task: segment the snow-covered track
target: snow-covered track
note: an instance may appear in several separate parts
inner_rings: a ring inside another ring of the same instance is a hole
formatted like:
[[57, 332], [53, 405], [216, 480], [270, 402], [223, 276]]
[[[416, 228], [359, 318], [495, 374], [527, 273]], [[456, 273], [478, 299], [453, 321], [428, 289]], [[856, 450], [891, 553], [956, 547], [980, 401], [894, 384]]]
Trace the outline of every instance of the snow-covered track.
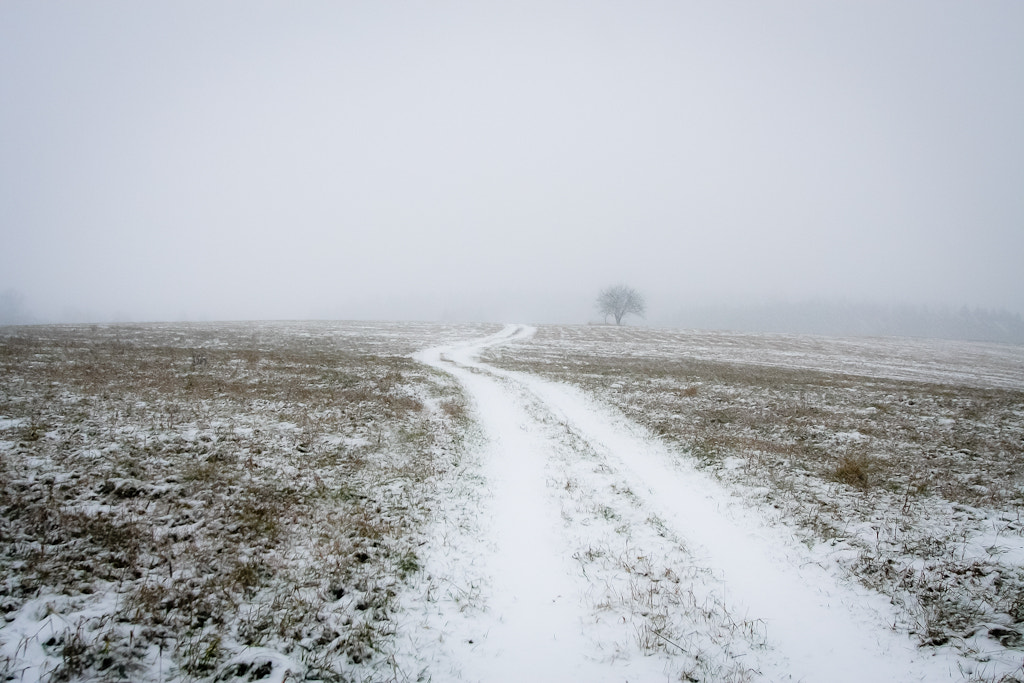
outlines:
[[919, 650], [906, 635], [892, 631], [893, 615], [884, 597], [848, 585], [781, 530], [773, 528], [714, 481], [693, 468], [639, 426], [573, 388], [527, 374], [497, 369], [479, 360], [482, 350], [531, 337], [533, 328], [509, 325], [502, 332], [479, 340], [420, 352], [416, 359], [456, 377], [470, 398], [482, 433], [480, 467], [485, 485], [477, 534], [447, 548], [444, 569], [453, 583], [475, 582], [481, 587], [475, 611], [444, 598], [431, 604], [424, 622], [441, 633], [427, 668], [435, 680], [697, 680], [920, 681], [962, 680], [956, 659]]

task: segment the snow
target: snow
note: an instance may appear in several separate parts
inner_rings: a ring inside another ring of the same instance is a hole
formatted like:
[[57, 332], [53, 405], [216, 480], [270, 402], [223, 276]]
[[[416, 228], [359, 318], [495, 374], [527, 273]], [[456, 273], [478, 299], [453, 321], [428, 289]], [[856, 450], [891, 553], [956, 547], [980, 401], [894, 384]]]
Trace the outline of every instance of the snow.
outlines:
[[[729, 495], [707, 476], [678, 464], [656, 441], [645, 437], [572, 390], [531, 379], [529, 385], [595, 443], [603, 447], [619, 466], [630, 471], [637, 490], [646, 490], [653, 504], [694, 547], [702, 548], [698, 561], [719, 573], [729, 593], [727, 600], [737, 612], [764, 622], [770, 643], [778, 648], [782, 659], [773, 680], [787, 675], [797, 680], [841, 681], [894, 680], [942, 680], [950, 675], [949, 665], [929, 666], [915, 658], [909, 638], [893, 637], [881, 629], [888, 615], [869, 613], [864, 596], [839, 585], [806, 554], [749, 512], [737, 508]], [[881, 606], [880, 600], [871, 600], [875, 609]]]
[[[611, 381], [618, 409], [579, 388], [482, 362], [484, 351], [530, 343], [534, 328], [512, 325], [486, 338], [457, 341], [483, 328], [434, 331], [431, 343], [444, 345], [415, 353], [436, 385], [420, 385], [425, 413], [447, 421], [454, 436], [442, 450], [447, 468], [413, 498], [395, 479], [378, 479], [366, 501], [397, 500], [388, 520], [416, 516], [426, 521], [415, 536], [401, 539], [420, 566], [398, 579], [399, 552], [359, 589], [347, 584], [342, 598], [318, 585], [314, 548], [295, 546], [296, 590], [311, 594], [308, 611], [334, 636], [374, 626], [373, 652], [354, 660], [307, 635], [246, 646], [224, 630], [223, 656], [208, 679], [284, 681], [318, 677], [308, 659], [332, 656], [331, 666], [352, 680], [513, 681], [904, 681], [991, 680], [1020, 672], [1020, 650], [999, 641], [1002, 633], [1017, 636], [1010, 623], [989, 616], [954, 646], [922, 646], [908, 634], [907, 618], [889, 599], [854, 582], [847, 568], [861, 550], [857, 543], [893, 544], [907, 520], [882, 514], [846, 519], [841, 538], [806, 546], [786, 523], [786, 513], [764, 504], [764, 495], [694, 465], [686, 453], [624, 416], [621, 401], [635, 390], [666, 393], [689, 388], [686, 383]], [[144, 663], [122, 677], [148, 681], [185, 679], [176, 657], [151, 637], [143, 644], [139, 625], [115, 619], [119, 587], [92, 582], [92, 595], [45, 586], [38, 596], [5, 612], [8, 623], [0, 625], [0, 657], [15, 680], [48, 681], [66, 659], [68, 641], [134, 643], [143, 654], [121, 659]], [[755, 360], [749, 346], [693, 335], [690, 351], [731, 362], [763, 362], [872, 375], [1002, 386], [1020, 382], [1019, 353], [996, 346], [970, 347], [993, 362], [951, 370], [943, 354], [924, 343], [911, 344], [880, 365], [871, 360], [885, 344], [766, 337]], [[110, 424], [118, 443], [84, 442], [78, 460], [99, 461], [102, 454], [154, 439], [220, 446], [237, 439], [240, 453], [272, 433], [270, 454], [307, 453], [303, 421], [252, 418], [242, 422], [211, 412], [202, 422], [187, 421], [166, 433]], [[1024, 565], [1024, 540], [1013, 512], [954, 505], [936, 498], [917, 501], [964, 517], [958, 559]], [[170, 479], [158, 485], [110, 471], [90, 486], [98, 495], [76, 503], [76, 513], [109, 516], [128, 500], [144, 513], [181, 488]], [[356, 426], [323, 431], [317, 448], [377, 457], [390, 449], [371, 412]], [[374, 328], [373, 344], [384, 353], [412, 353], [421, 338], [415, 325]], [[397, 595], [377, 621], [350, 621], [356, 605], [380, 578]], [[153, 538], [198, 538], [206, 521], [182, 509], [153, 528]], [[679, 348], [651, 349], [659, 336], [639, 333], [635, 341], [609, 336], [608, 349], [645, 359], [682, 353]], [[855, 422], [836, 430], [823, 423], [809, 432], [831, 444], [861, 448], [872, 431]], [[71, 477], [25, 455], [23, 482], [41, 491]], [[444, 416], [439, 398], [430, 391], [458, 383], [471, 403], [466, 419]], [[20, 431], [33, 421], [0, 416], [0, 452], [20, 450]], [[286, 481], [304, 476], [304, 456], [256, 463]], [[363, 339], [364, 329], [351, 326], [318, 330], [318, 337]], [[236, 618], [254, 621], [272, 607], [251, 597]], [[900, 566], [924, 574], [932, 560], [904, 554]], [[739, 476], [749, 462], [730, 454], [720, 468]], [[976, 584], [1004, 580], [986, 564]], [[828, 493], [836, 483], [810, 480], [802, 485]], [[661, 414], [679, 422], [691, 418], [677, 406]], [[741, 388], [730, 388], [729, 402], [751, 401]], [[281, 333], [311, 336], [311, 331], [282, 323]], [[954, 420], [928, 417], [940, 430], [953, 429]], [[254, 546], [240, 550], [243, 560], [263, 551]], [[569, 344], [557, 354], [568, 360], [578, 349]], [[869, 405], [855, 414], [868, 417], [879, 410]], [[130, 492], [144, 484], [143, 495], [103, 496]], [[922, 511], [919, 526], [935, 523]], [[205, 348], [227, 343], [207, 338]], [[134, 410], [150, 405], [133, 399]]]
[[[908, 637], [890, 629], [896, 617], [883, 597], [845, 583], [818, 557], [740, 502], [714, 480], [679, 461], [663, 444], [618, 414], [571, 387], [486, 365], [477, 358], [484, 349], [529, 338], [532, 328], [511, 325], [498, 334], [471, 343], [428, 350], [416, 355], [419, 360], [455, 376], [472, 398], [483, 436], [482, 471], [490, 494], [478, 537], [463, 538], [464, 548], [448, 548], [448, 555], [486, 553], [483, 563], [472, 570], [486, 585], [479, 600], [486, 606], [470, 614], [454, 601], [437, 601], [435, 617], [449, 624], [460, 621], [465, 647], [449, 647], [449, 656], [453, 680], [656, 680], [674, 673], [671, 652], [649, 657], [626, 634], [602, 625], [589, 598], [594, 578], [572, 570], [571, 552], [593, 541], [586, 527], [570, 527], [559, 513], [557, 484], [569, 471], [552, 425], [571, 435], [577, 451], [589, 450], [620, 487], [639, 499], [634, 504], [667, 528], [665, 536], [681, 538], [692, 562], [710, 571], [709, 587], [740, 622], [763, 625], [764, 641], [744, 652], [746, 675], [766, 680], [842, 681], [890, 680], [909, 681], [961, 680], [961, 662], [947, 651], [919, 651]], [[632, 548], [637, 557], [663, 557], [675, 551], [667, 545]], [[436, 572], [453, 571], [450, 561], [434, 558]], [[604, 506], [608, 517], [620, 516], [612, 507]], [[657, 543], [657, 536], [645, 536], [648, 543]], [[622, 628], [637, 626], [624, 618]], [[856, 432], [842, 436], [856, 441]]]
[[28, 424], [28, 420], [23, 418], [7, 418], [0, 416], [0, 431], [4, 431]]
[[858, 443], [867, 441], [869, 437], [855, 430], [842, 432], [837, 432], [832, 435], [832, 437], [835, 441], [843, 443]]
[[[462, 637], [456, 663], [460, 679], [479, 681], [566, 680], [623, 680], [615, 668], [607, 666], [583, 629], [586, 616], [579, 608], [583, 587], [573, 580], [572, 558], [563, 555], [559, 526], [550, 523], [559, 516], [557, 505], [546, 494], [545, 437], [530, 428], [533, 420], [495, 379], [461, 367], [450, 367], [442, 358], [471, 355], [486, 345], [507, 342], [509, 335], [502, 333], [467, 347], [439, 349], [418, 353], [418, 359], [455, 375], [474, 399], [481, 427], [488, 440], [481, 460], [490, 495], [486, 503], [486, 538], [479, 539], [476, 551], [485, 553], [482, 566], [473, 568], [488, 582], [487, 614], [462, 627], [469, 633]], [[460, 621], [462, 606], [452, 603], [444, 622]], [[460, 578], [455, 584], [470, 585], [473, 579]]]
[[27, 602], [12, 620], [3, 627], [4, 636], [0, 641], [0, 654], [9, 661], [17, 661], [20, 665], [16, 672], [19, 681], [43, 681], [61, 664], [62, 657], [54, 654], [60, 650], [55, 645], [63, 645], [66, 640], [81, 636], [81, 624], [109, 613], [112, 609], [109, 601], [90, 602], [56, 594], [46, 594]]

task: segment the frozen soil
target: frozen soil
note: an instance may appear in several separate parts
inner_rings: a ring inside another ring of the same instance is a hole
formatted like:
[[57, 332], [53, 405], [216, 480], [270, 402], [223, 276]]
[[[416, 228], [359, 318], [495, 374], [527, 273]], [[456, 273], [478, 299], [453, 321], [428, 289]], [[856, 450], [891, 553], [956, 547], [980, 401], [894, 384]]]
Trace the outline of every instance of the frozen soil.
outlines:
[[494, 347], [483, 358], [494, 365], [575, 386], [621, 412], [667, 446], [680, 463], [691, 464], [714, 478], [778, 528], [788, 529], [807, 546], [816, 561], [889, 598], [895, 609], [892, 629], [911, 634], [923, 652], [955, 652], [965, 677], [977, 680], [1020, 680], [1024, 641], [1024, 523], [1019, 516], [1024, 499], [1024, 349], [1012, 346], [891, 339], [846, 340], [776, 335], [713, 334], [603, 327], [550, 327], [513, 346]]

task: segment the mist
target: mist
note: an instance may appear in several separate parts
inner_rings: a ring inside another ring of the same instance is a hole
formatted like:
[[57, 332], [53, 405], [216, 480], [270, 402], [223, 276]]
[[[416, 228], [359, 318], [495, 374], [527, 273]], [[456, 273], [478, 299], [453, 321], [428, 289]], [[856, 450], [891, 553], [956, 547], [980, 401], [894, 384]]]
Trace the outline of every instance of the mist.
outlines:
[[1018, 2], [644, 3], [388, 3], [108, 2], [65, 4], [11, 1], [0, 4], [0, 281], [9, 322], [316, 318], [582, 322], [600, 319], [593, 305], [599, 288], [624, 281], [648, 296], [648, 324], [688, 324], [682, 311], [836, 301], [868, 306], [981, 307], [1019, 317], [1024, 307], [1024, 5]]

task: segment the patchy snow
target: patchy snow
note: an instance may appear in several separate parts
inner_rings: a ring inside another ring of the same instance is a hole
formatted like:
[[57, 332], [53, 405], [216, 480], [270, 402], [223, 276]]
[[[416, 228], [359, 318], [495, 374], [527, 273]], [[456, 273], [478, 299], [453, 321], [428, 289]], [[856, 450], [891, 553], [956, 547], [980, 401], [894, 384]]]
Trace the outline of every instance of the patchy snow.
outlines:
[[[385, 651], [395, 636], [393, 607], [409, 576], [418, 574], [417, 553], [425, 544], [438, 488], [449, 487], [464, 427], [438, 407], [447, 402], [457, 407], [462, 395], [453, 381], [405, 357], [415, 349], [452, 338], [478, 335], [493, 326], [351, 325], [296, 324], [133, 326], [102, 334], [88, 328], [42, 326], [19, 332], [18, 342], [2, 336], [4, 370], [13, 381], [0, 383], [1, 438], [0, 523], [0, 679], [23, 681], [95, 680], [186, 681], [382, 680], [394, 675]], [[196, 369], [188, 352], [198, 344], [224, 350]], [[59, 348], [61, 353], [33, 354], [35, 348]], [[294, 331], [307, 334], [297, 345]]]
[[852, 431], [838, 432], [834, 433], [832, 437], [836, 442], [845, 443], [862, 443], [868, 441], [870, 438], [856, 430], [850, 430]]
[[8, 418], [0, 416], [0, 432], [12, 429], [26, 425], [30, 422], [26, 418]]
[[26, 602], [11, 621], [4, 626], [0, 640], [0, 652], [5, 660], [18, 663], [18, 668], [8, 673], [18, 676], [11, 680], [27, 681], [48, 681], [52, 673], [57, 670], [64, 660], [62, 651], [69, 641], [82, 642], [91, 636], [85, 630], [93, 630], [97, 621], [101, 622], [113, 611], [112, 596], [99, 600], [56, 594], [47, 594]]
[[[708, 476], [684, 464], [643, 429], [575, 389], [521, 373], [495, 369], [477, 359], [484, 349], [530, 337], [532, 328], [511, 325], [501, 333], [475, 342], [420, 352], [417, 359], [457, 377], [473, 400], [482, 432], [481, 468], [487, 492], [478, 529], [429, 559], [426, 571], [446, 575], [453, 584], [474, 585], [479, 591], [472, 610], [451, 593], [434, 599], [427, 622], [447, 626], [437, 634], [431, 669], [438, 680], [647, 680], [673, 677], [824, 681], [900, 680], [911, 681], [961, 680], [962, 661], [948, 651], [923, 651], [890, 627], [896, 620], [886, 598], [843, 582], [824, 560], [763, 519]], [[641, 592], [617, 593], [623, 604], [613, 606], [590, 599], [596, 589], [622, 581], [626, 564], [571, 562], [579, 553], [600, 556], [617, 535], [633, 557], [664, 562], [664, 576], [678, 576], [688, 563], [708, 571], [691, 577], [690, 595], [705, 595], [705, 606], [730, 614], [737, 653], [715, 642], [701, 642], [701, 655], [719, 658], [710, 662], [688, 656], [701, 634], [675, 630], [668, 621], [641, 623], [649, 614]], [[597, 515], [587, 519], [571, 501], [573, 488], [581, 488]], [[595, 551], [601, 517], [618, 525]], [[643, 641], [644, 633], [668, 642], [659, 649]], [[452, 557], [477, 558], [481, 551], [484, 558], [462, 567]], [[441, 675], [437, 665], [446, 661], [450, 675]], [[609, 608], [621, 619], [601, 619]], [[628, 496], [608, 497], [608, 491], [626, 492]], [[660, 531], [651, 535], [641, 519]]]
[[[752, 462], [775, 468], [800, 445], [766, 409], [787, 396], [800, 412], [800, 437], [822, 449], [829, 469], [842, 454], [867, 453], [878, 468], [905, 456], [885, 448], [886, 415], [897, 415], [909, 434], [951, 440], [922, 451], [926, 467], [962, 476], [965, 489], [984, 483], [986, 443], [952, 439], [968, 425], [991, 432], [1008, 451], [1018, 449], [1023, 431], [951, 386], [947, 400], [878, 379], [955, 381], [980, 386], [1020, 386], [1020, 351], [999, 347], [664, 333], [654, 331], [567, 329], [556, 344], [522, 325], [466, 342], [491, 327], [273, 323], [235, 331], [230, 326], [140, 326], [132, 330], [132, 349], [167, 349], [166, 335], [181, 335], [170, 376], [179, 393], [185, 381], [208, 391], [175, 404], [155, 389], [136, 396], [137, 375], [123, 392], [6, 388], [6, 413], [31, 418], [0, 417], [0, 447], [13, 509], [47, 512], [45, 530], [74, 525], [115, 548], [103, 558], [71, 535], [35, 541], [24, 522], [31, 516], [10, 514], [7, 523], [20, 535], [7, 551], [0, 662], [12, 680], [997, 681], [1021, 680], [1020, 636], [1015, 615], [1000, 605], [982, 605], [949, 640], [909, 624], [916, 593], [870, 591], [850, 568], [888, 571], [895, 582], [952, 588], [938, 595], [977, 604], [1020, 584], [1013, 573], [1024, 563], [1019, 506], [1002, 509], [879, 486], [869, 493], [837, 484], [805, 463], [794, 470], [792, 489], [756, 475]], [[683, 353], [747, 371], [763, 364], [859, 374], [856, 383], [769, 385], [760, 397], [739, 383], [679, 372], [674, 378], [651, 370]], [[765, 427], [704, 462], [657, 423], [695, 423], [691, 404], [704, 401], [708, 422]], [[480, 361], [486, 349], [510, 357], [546, 353], [572, 386]], [[806, 500], [826, 501], [836, 513], [832, 537], [801, 535], [795, 513], [816, 514]], [[314, 345], [326, 353], [339, 343], [348, 351], [269, 371], [274, 349]], [[605, 353], [635, 360], [639, 371], [623, 376], [586, 353], [586, 339], [597, 339]], [[114, 565], [122, 533], [139, 531], [136, 578]], [[30, 573], [34, 546], [50, 559], [68, 554], [75, 572]], [[188, 348], [224, 350], [208, 367], [192, 369]], [[211, 620], [191, 608], [223, 592], [225, 607]], [[209, 380], [234, 381], [232, 402], [217, 403]], [[837, 399], [841, 420], [819, 409], [828, 392]], [[310, 386], [325, 389], [314, 411], [305, 392]], [[103, 348], [116, 360], [123, 351], [116, 341]], [[1019, 401], [999, 408], [1022, 417]], [[951, 366], [950, 357], [985, 359]], [[926, 619], [935, 604], [916, 606]]]

